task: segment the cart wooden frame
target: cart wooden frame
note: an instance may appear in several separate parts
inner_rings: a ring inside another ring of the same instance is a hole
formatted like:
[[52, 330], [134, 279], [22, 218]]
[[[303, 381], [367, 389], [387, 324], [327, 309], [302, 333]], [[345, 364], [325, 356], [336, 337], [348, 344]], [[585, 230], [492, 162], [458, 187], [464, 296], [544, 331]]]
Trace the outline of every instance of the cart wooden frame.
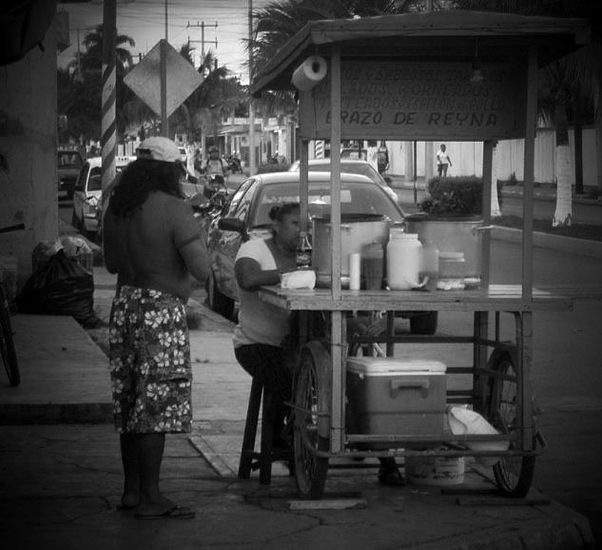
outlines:
[[[298, 489], [301, 497], [318, 498], [322, 495], [329, 458], [343, 456], [411, 456], [415, 455], [503, 457], [494, 473], [499, 489], [510, 496], [525, 496], [532, 480], [534, 455], [545, 445], [533, 422], [530, 380], [532, 360], [532, 313], [537, 310], [569, 311], [579, 290], [571, 288], [533, 288], [533, 196], [535, 137], [537, 110], [537, 72], [540, 67], [586, 44], [590, 36], [586, 21], [454, 10], [343, 20], [312, 21], [290, 40], [255, 78], [251, 89], [256, 96], [265, 90], [293, 90], [291, 74], [309, 56], [319, 56], [327, 61], [328, 75], [311, 90], [299, 91], [300, 183], [301, 224], [307, 224], [308, 190], [308, 144], [310, 139], [329, 139], [331, 152], [332, 284], [330, 289], [296, 290], [266, 287], [259, 292], [262, 299], [298, 314], [302, 348], [302, 368], [295, 395], [295, 447]], [[421, 292], [403, 291], [354, 291], [341, 288], [341, 259], [340, 148], [342, 139], [483, 140], [483, 220], [489, 225], [493, 150], [497, 139], [524, 138], [524, 186], [521, 285], [492, 285], [489, 281], [490, 241], [487, 233], [482, 240], [482, 285], [478, 290]], [[400, 434], [372, 435], [345, 432], [345, 360], [349, 342], [346, 333], [346, 316], [355, 311], [386, 311], [386, 329], [381, 334], [356, 338], [355, 344], [385, 343], [388, 356], [393, 354], [394, 343], [420, 340], [432, 343], [472, 343], [473, 365], [464, 369], [450, 369], [447, 373], [472, 373], [474, 386], [468, 395], [448, 395], [448, 402], [469, 402], [501, 431], [501, 435], [425, 437]], [[405, 311], [460, 311], [473, 313], [473, 333], [468, 335], [420, 337], [394, 334], [394, 312]], [[508, 451], [468, 450], [470, 442], [509, 441]], [[511, 343], [500, 341], [500, 322], [507, 315], [514, 324], [514, 339]], [[513, 416], [508, 422], [500, 412], [504, 406], [502, 393], [509, 389], [517, 394], [512, 398]], [[312, 320], [316, 311], [327, 318], [328, 334], [314, 333]], [[470, 80], [477, 68], [485, 79], [471, 84]], [[517, 472], [512, 472], [511, 460], [518, 460]], [[447, 449], [434, 448], [433, 443], [445, 444]], [[392, 449], [382, 450], [382, 443], [389, 443]]]

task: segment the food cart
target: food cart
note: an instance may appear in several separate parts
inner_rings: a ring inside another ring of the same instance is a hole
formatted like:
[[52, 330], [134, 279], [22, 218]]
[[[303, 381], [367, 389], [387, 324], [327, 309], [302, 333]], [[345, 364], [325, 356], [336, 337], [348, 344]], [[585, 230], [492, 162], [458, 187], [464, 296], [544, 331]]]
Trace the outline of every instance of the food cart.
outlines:
[[[296, 313], [299, 320], [300, 364], [294, 391], [294, 446], [297, 484], [301, 498], [320, 498], [323, 493], [330, 457], [432, 456], [451, 457], [469, 456], [492, 459], [496, 483], [503, 494], [524, 497], [532, 481], [535, 456], [546, 444], [534, 424], [530, 382], [532, 354], [532, 314], [538, 310], [570, 310], [576, 289], [564, 288], [562, 293], [533, 287], [532, 244], [532, 217], [538, 68], [584, 45], [589, 39], [588, 25], [581, 20], [460, 11], [436, 12], [310, 22], [285, 45], [255, 79], [251, 90], [257, 95], [264, 90], [298, 90], [299, 106], [301, 224], [308, 223], [308, 141], [329, 138], [331, 154], [331, 275], [329, 288], [291, 290], [274, 286], [260, 289], [261, 299]], [[481, 284], [474, 289], [419, 292], [408, 290], [347, 290], [341, 285], [341, 239], [340, 152], [342, 139], [483, 141], [483, 222], [490, 224], [492, 157], [496, 140], [524, 138], [524, 219], [521, 285], [492, 285], [489, 280], [490, 238], [485, 231], [480, 242]], [[347, 357], [353, 346], [385, 343], [388, 357], [393, 355], [396, 342], [419, 342], [473, 345], [473, 365], [448, 369], [446, 376], [471, 375], [472, 387], [465, 393], [447, 392], [447, 403], [468, 403], [499, 431], [493, 434], [418, 433], [352, 433], [347, 427], [346, 406]], [[473, 319], [472, 334], [422, 336], [398, 334], [394, 329], [395, 312], [410, 311], [471, 312]], [[347, 334], [347, 317], [354, 311], [386, 311], [384, 329], [355, 337]], [[501, 340], [501, 325], [510, 322], [514, 336], [512, 341]]]

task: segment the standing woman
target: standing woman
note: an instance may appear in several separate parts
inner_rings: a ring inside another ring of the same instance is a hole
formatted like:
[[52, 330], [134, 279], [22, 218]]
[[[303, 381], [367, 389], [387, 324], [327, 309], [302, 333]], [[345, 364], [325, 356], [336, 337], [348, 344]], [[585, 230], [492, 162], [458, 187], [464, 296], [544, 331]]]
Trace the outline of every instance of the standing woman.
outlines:
[[235, 274], [239, 290], [239, 322], [235, 329], [233, 338], [236, 358], [240, 364], [251, 376], [260, 380], [265, 387], [272, 391], [275, 401], [273, 406], [274, 446], [279, 447], [287, 446], [282, 433], [287, 412], [284, 402], [291, 399], [292, 373], [286, 365], [286, 354], [281, 344], [288, 333], [289, 323], [289, 312], [260, 300], [257, 291], [261, 286], [279, 284], [281, 273], [296, 269], [296, 249], [299, 237], [299, 203], [286, 203], [271, 209], [272, 231], [272, 238], [250, 240], [242, 244], [237, 255], [235, 265]]
[[137, 152], [137, 159], [127, 167], [112, 190], [104, 222], [104, 260], [109, 273], [118, 273], [117, 286], [110, 317], [110, 361], [115, 425], [120, 436], [121, 454], [124, 471], [124, 485], [120, 509], [135, 509], [137, 519], [190, 518], [195, 515], [191, 509], [178, 506], [162, 494], [158, 486], [166, 433], [190, 432], [192, 423], [190, 350], [185, 305], [191, 293], [191, 275], [203, 283], [208, 275], [207, 249], [191, 208], [181, 197], [179, 183], [184, 173], [178, 148], [173, 141], [162, 137], [152, 137], [143, 142]]

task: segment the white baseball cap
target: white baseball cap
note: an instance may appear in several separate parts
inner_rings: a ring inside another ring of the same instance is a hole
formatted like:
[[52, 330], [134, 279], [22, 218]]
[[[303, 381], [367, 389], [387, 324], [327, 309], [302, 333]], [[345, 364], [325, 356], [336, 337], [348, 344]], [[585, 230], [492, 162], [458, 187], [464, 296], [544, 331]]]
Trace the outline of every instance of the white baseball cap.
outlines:
[[147, 159], [166, 162], [179, 162], [181, 157], [178, 147], [173, 141], [165, 137], [156, 136], [145, 139], [136, 150], [137, 158], [142, 159]]

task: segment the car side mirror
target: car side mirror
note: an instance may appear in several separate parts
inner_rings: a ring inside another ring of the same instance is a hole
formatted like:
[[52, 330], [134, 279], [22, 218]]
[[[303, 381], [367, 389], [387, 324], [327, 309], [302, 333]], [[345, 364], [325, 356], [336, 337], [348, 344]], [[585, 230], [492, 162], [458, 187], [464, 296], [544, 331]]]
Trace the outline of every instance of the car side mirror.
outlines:
[[186, 178], [188, 183], [197, 185], [196, 184], [198, 183], [198, 178], [188, 173]]
[[237, 218], [220, 218], [218, 221], [218, 228], [224, 230], [237, 232], [244, 236], [246, 235], [246, 228], [244, 222]]

